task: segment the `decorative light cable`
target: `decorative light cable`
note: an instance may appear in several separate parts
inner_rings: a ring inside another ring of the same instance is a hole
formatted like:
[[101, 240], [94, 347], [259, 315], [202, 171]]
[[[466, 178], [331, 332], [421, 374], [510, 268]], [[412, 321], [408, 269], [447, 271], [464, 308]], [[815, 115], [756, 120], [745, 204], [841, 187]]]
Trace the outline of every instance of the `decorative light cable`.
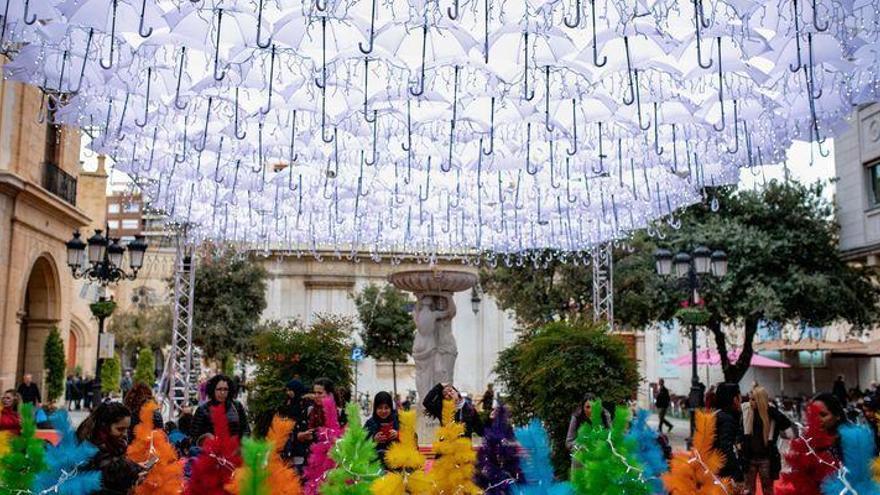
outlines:
[[814, 449], [810, 441], [811, 439], [804, 436], [802, 432], [806, 431], [805, 426], [797, 422], [793, 422], [797, 426], [798, 436], [804, 443], [807, 449], [807, 453], [819, 461], [819, 463], [831, 468], [835, 470], [835, 474], [837, 478], [843, 486], [843, 488], [838, 495], [858, 495], [858, 493], [849, 482], [847, 478], [848, 469], [842, 463], [838, 466], [823, 459]]

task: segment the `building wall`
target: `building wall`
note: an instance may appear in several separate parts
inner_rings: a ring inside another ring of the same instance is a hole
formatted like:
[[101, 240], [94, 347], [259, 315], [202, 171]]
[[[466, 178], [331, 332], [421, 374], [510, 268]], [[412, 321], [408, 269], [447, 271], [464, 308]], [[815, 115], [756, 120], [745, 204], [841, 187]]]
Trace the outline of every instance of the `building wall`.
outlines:
[[838, 221], [840, 225], [840, 248], [844, 255], [850, 259], [867, 261], [872, 264], [876, 263], [876, 253], [880, 248], [880, 207], [873, 203], [866, 165], [880, 158], [880, 103], [862, 107], [850, 117], [850, 128], [835, 138], [835, 164], [838, 180], [835, 200], [838, 210]]
[[[38, 122], [41, 97], [39, 89], [0, 79], [0, 388], [13, 387], [23, 372], [33, 373], [38, 382], [42, 380], [42, 347], [50, 326], [57, 326], [64, 340], [68, 340], [72, 328], [77, 334], [77, 349], [95, 338], [89, 332], [87, 303], [78, 297], [77, 286], [66, 264], [66, 243], [73, 231], [91, 223], [86, 212], [42, 188], [46, 139], [46, 124]], [[76, 130], [64, 128], [61, 132], [56, 166], [69, 175], [75, 177], [79, 174], [79, 135]]]

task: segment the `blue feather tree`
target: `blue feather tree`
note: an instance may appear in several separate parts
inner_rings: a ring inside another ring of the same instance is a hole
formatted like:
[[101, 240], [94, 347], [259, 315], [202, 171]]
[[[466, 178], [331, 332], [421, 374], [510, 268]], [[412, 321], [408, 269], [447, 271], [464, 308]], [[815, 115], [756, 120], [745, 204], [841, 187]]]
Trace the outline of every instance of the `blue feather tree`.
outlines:
[[638, 448], [633, 453], [644, 469], [643, 476], [649, 483], [653, 494], [661, 494], [666, 493], [660, 476], [668, 470], [668, 464], [657, 441], [658, 433], [647, 425], [647, 419], [650, 413], [646, 410], [640, 408], [631, 426], [630, 432], [626, 436], [627, 440], [631, 440]]
[[[839, 433], [843, 458], [843, 465], [847, 470], [843, 473], [846, 481], [858, 495], [880, 495], [880, 485], [872, 479], [871, 464], [873, 460], [875, 446], [872, 432], [868, 426], [862, 425], [847, 425], [839, 428]], [[822, 492], [826, 495], [837, 495], [845, 492], [846, 485], [840, 477], [832, 474], [826, 478], [822, 485]]]
[[39, 474], [34, 483], [34, 493], [56, 493], [60, 495], [75, 495], [86, 494], [101, 490], [101, 471], [86, 471], [81, 469], [96, 454], [98, 449], [89, 442], [79, 442], [69, 421], [66, 411], [60, 410], [50, 416], [51, 423], [59, 436], [58, 444], [47, 449], [45, 458], [47, 469]]
[[550, 446], [547, 434], [539, 420], [534, 419], [526, 426], [515, 429], [515, 436], [525, 454], [521, 460], [520, 465], [525, 481], [512, 486], [511, 492], [515, 495], [572, 495], [573, 491], [569, 483], [556, 481], [550, 459]]

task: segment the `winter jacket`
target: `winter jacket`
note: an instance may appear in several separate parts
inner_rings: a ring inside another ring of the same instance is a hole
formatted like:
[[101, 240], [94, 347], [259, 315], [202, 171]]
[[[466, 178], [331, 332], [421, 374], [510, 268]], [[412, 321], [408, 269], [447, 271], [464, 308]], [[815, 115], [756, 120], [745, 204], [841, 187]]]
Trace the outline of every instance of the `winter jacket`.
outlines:
[[[475, 434], [482, 436], [483, 432], [483, 426], [482, 421], [472, 402], [468, 399], [462, 399], [455, 413], [454, 421], [464, 424], [465, 428], [465, 435], [469, 437]], [[426, 394], [423, 405], [427, 413], [436, 419], [442, 420], [443, 398], [443, 392], [444, 388], [443, 384], [438, 384]]]
[[[240, 437], [249, 436], [251, 432], [246, 411], [243, 405], [237, 400], [226, 401], [227, 417], [229, 421], [229, 425], [230, 435]], [[213, 401], [207, 401], [198, 406], [194, 414], [191, 429], [191, 438], [197, 442], [200, 437], [205, 434], [214, 434], [214, 428], [211, 420], [210, 407], [218, 404]]]
[[128, 495], [138, 482], [138, 477], [143, 468], [125, 457], [125, 443], [118, 446], [112, 446], [105, 444], [98, 445], [99, 452], [85, 465], [83, 471], [96, 470], [101, 471], [101, 489], [94, 493], [98, 495]]
[[713, 448], [724, 455], [724, 464], [719, 472], [720, 476], [730, 478], [737, 482], [744, 482], [744, 476], [742, 468], [742, 461], [740, 453], [743, 437], [743, 432], [742, 423], [738, 415], [730, 412], [719, 410], [716, 414], [716, 435]]

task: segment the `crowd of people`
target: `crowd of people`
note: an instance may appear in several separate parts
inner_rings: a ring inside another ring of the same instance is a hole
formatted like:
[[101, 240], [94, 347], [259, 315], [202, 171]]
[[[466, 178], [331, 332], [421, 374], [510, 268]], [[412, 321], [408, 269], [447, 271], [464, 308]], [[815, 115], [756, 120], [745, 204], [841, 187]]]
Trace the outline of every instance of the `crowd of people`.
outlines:
[[[759, 484], [764, 495], [773, 495], [785, 463], [780, 447], [780, 440], [798, 438], [801, 412], [786, 411], [757, 383], [744, 395], [737, 384], [721, 383], [711, 388], [711, 408], [714, 412], [716, 429], [714, 446], [723, 456], [724, 461], [718, 475], [734, 481], [738, 494], [755, 494]], [[153, 389], [145, 384], [130, 384], [122, 402], [106, 399], [92, 405], [92, 412], [79, 426], [76, 433], [79, 440], [91, 442], [100, 450], [87, 467], [103, 472], [104, 493], [127, 493], [144, 477], [150, 466], [133, 462], [126, 457], [126, 448], [145, 405], [155, 400]], [[215, 434], [213, 422], [217, 413], [224, 415], [231, 435], [240, 438], [251, 435], [251, 417], [239, 398], [239, 381], [218, 373], [201, 386], [202, 401], [194, 408], [185, 408], [175, 421], [165, 421], [157, 408], [153, 414], [151, 427], [165, 431], [182, 459], [194, 460], [203, 444]], [[318, 378], [308, 386], [297, 378], [286, 383], [283, 401], [275, 413], [292, 421], [293, 428], [282, 450], [282, 458], [301, 475], [305, 469], [311, 448], [326, 420], [322, 406], [326, 397], [333, 397], [340, 425], [345, 425], [347, 420], [343, 406], [349, 399], [347, 392], [325, 378]], [[829, 393], [818, 394], [810, 402], [825, 433], [835, 439], [839, 425], [853, 422], [868, 424], [874, 433], [875, 445], [880, 445], [877, 410], [880, 403], [880, 386], [864, 392], [846, 389], [840, 378]], [[451, 384], [437, 384], [423, 399], [424, 412], [440, 420], [444, 400], [452, 400], [456, 405], [454, 419], [463, 425], [467, 436], [482, 435], [490, 412], [498, 403], [491, 386], [476, 405]], [[407, 406], [388, 391], [375, 394], [364, 427], [376, 445], [380, 460], [399, 437], [398, 411]], [[40, 392], [27, 374], [19, 388], [7, 390], [0, 398], [0, 430], [18, 434], [22, 426], [17, 406], [24, 401], [40, 406]], [[612, 405], [604, 404], [602, 415], [595, 416], [592, 409], [600, 397], [588, 393], [573, 410], [565, 446], [571, 451], [577, 450], [576, 437], [581, 427], [599, 417], [606, 428], [611, 422]], [[674, 425], [666, 419], [671, 400], [669, 391], [661, 379], [655, 395], [655, 404], [659, 416], [658, 441], [668, 457], [672, 449], [662, 430], [671, 431]], [[828, 456], [842, 462], [839, 440], [827, 445]], [[76, 399], [68, 399], [68, 409], [77, 407]], [[572, 468], [580, 467], [573, 459]]]

